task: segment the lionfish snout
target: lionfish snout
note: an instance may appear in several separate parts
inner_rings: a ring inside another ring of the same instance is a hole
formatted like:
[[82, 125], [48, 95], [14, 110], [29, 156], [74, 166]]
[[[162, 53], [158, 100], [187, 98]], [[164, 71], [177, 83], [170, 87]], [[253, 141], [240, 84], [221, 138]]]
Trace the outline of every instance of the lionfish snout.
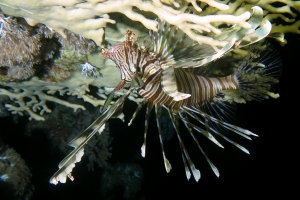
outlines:
[[106, 59], [110, 59], [115, 62], [117, 63], [121, 58], [122, 52], [124, 52], [124, 46], [123, 44], [119, 44], [114, 46], [113, 46], [107, 49], [108, 48], [102, 48], [102, 56]]
[[106, 59], [109, 59], [109, 54], [108, 49], [104, 48], [102, 48], [102, 53], [101, 51], [102, 56]]

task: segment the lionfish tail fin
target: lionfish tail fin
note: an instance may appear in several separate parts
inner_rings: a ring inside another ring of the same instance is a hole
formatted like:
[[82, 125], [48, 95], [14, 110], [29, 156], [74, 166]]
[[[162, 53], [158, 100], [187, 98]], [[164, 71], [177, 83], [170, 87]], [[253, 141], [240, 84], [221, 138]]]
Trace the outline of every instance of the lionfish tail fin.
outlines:
[[[266, 53], [262, 54], [261, 52], [267, 45], [261, 47], [257, 47], [259, 46], [254, 44], [252, 48], [258, 48], [258, 52], [252, 51], [248, 55], [245, 60], [241, 63], [240, 67], [236, 70], [235, 75], [239, 87], [239, 91], [242, 95], [244, 99], [248, 101], [253, 100], [262, 101], [260, 100], [267, 99], [270, 97], [274, 98], [278, 98], [280, 95], [269, 91], [274, 84], [279, 82], [278, 77], [280, 75], [281, 71], [282, 64], [281, 59], [278, 55], [278, 53], [273, 51], [271, 53], [267, 51]], [[252, 55], [259, 55], [259, 59], [257, 62], [255, 56]]]

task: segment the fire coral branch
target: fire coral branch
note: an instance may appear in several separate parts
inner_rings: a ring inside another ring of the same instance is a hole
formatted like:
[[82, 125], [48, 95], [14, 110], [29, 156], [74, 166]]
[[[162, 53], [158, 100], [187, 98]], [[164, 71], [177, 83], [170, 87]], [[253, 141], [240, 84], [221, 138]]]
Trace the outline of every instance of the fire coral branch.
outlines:
[[[250, 25], [245, 21], [250, 17], [250, 13], [246, 12], [239, 16], [234, 16], [230, 14], [226, 15], [222, 15], [200, 16], [192, 13], [184, 13], [184, 8], [190, 2], [199, 12], [201, 8], [197, 5], [196, 1], [179, 2], [180, 4], [174, 1], [164, 1], [164, 4], [158, 1], [128, 0], [110, 1], [97, 0], [79, 1], [71, 0], [67, 1], [49, 0], [40, 1], [22, 0], [11, 1], [7, 0], [1, 0], [0, 5], [4, 13], [15, 16], [24, 17], [30, 25], [34, 25], [38, 23], [42, 23], [64, 36], [64, 29], [70, 30], [85, 37], [94, 40], [98, 46], [103, 42], [104, 36], [104, 29], [108, 23], [116, 24], [116, 21], [109, 18], [109, 13], [122, 13], [132, 20], [141, 22], [147, 29], [157, 31], [157, 23], [155, 20], [146, 18], [140, 11], [144, 11], [155, 14], [158, 18], [176, 26], [189, 36], [194, 40], [200, 43], [206, 43], [215, 46], [224, 46], [225, 43], [214, 39], [210, 36], [200, 36], [199, 33], [206, 32], [212, 32], [218, 35], [221, 31], [211, 23], [217, 22], [225, 24], [236, 24], [244, 28], [250, 28]], [[223, 4], [210, 0], [203, 0], [199, 2], [204, 2], [209, 5], [222, 10], [227, 9], [228, 5]], [[171, 5], [174, 5], [179, 8], [174, 9]], [[136, 12], [136, 7], [140, 10]]]

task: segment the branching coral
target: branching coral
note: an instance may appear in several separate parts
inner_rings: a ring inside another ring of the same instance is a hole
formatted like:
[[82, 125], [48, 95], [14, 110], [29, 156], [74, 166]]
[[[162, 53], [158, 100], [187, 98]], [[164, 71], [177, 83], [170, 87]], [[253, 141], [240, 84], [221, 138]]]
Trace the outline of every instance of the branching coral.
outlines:
[[[161, 19], [171, 24], [175, 25], [194, 40], [203, 43], [208, 43], [217, 46], [225, 46], [224, 42], [220, 41], [198, 34], [199, 33], [212, 31], [216, 34], [220, 34], [221, 30], [211, 24], [214, 22], [220, 22], [230, 24], [236, 24], [244, 28], [250, 28], [250, 24], [245, 21], [250, 17], [250, 12], [247, 11], [239, 16], [227, 15], [223, 15], [199, 16], [194, 14], [186, 13], [179, 8], [175, 9], [168, 5], [164, 5], [158, 1], [127, 0], [117, 1], [104, 1], [100, 0], [78, 1], [73, 0], [65, 1], [55, 1], [47, 0], [34, 2], [27, 0], [21, 2], [17, 1], [12, 2], [7, 0], [2, 0], [1, 7], [3, 11], [7, 14], [24, 17], [30, 25], [34, 25], [40, 22], [45, 24], [65, 36], [64, 29], [68, 29], [85, 37], [92, 39], [99, 45], [103, 42], [104, 28], [108, 23], [115, 23], [117, 22], [109, 18], [108, 13], [113, 13], [117, 12], [125, 15], [132, 20], [141, 22], [147, 29], [157, 30], [157, 21], [144, 17], [143, 12], [148, 12], [152, 13]], [[210, 0], [201, 1], [221, 9], [225, 9], [229, 6]], [[194, 5], [199, 10], [194, 1]], [[176, 2], [175, 6], [180, 6]]]
[[[14, 82], [6, 83], [0, 82], [0, 95], [8, 96], [13, 103], [6, 103], [5, 107], [14, 114], [24, 115], [23, 113], [29, 114], [29, 119], [44, 120], [42, 116], [45, 113], [52, 113], [46, 103], [49, 102], [53, 102], [71, 108], [75, 111], [81, 109], [85, 110], [85, 107], [81, 105], [68, 102], [53, 95], [57, 93], [61, 96], [67, 95], [70, 96], [75, 96], [80, 99], [82, 99], [96, 107], [103, 105], [107, 94], [114, 88], [107, 87], [103, 87], [104, 84], [109, 85], [115, 81], [117, 82], [120, 76], [117, 70], [117, 74], [111, 73], [103, 78], [98, 78], [92, 77], [90, 78], [82, 76], [79, 72], [73, 74], [71, 78], [64, 82], [59, 83], [55, 83], [39, 80], [35, 77], [30, 80], [19, 83]], [[104, 99], [99, 99], [96, 97], [89, 94], [89, 87], [93, 85], [99, 88], [98, 95]], [[134, 93], [128, 98], [137, 102], [141, 101], [137, 94]], [[117, 96], [123, 95], [127, 90], [122, 90], [116, 93]]]
[[[236, 24], [244, 28], [251, 28], [247, 21], [250, 16], [249, 10], [256, 5], [265, 9], [266, 19], [271, 19], [280, 18], [284, 21], [289, 23], [294, 21], [285, 16], [284, 13], [290, 14], [294, 19], [296, 15], [291, 9], [292, 8], [299, 12], [299, 2], [290, 0], [248, 0], [244, 1], [240, 0], [230, 1], [226, 0], [219, 2], [212, 0], [181, 0], [177, 1], [171, 0], [155, 0], [151, 1], [133, 0], [108, 1], [98, 0], [87, 0], [89, 1], [77, 0], [60, 1], [54, 0], [33, 1], [25, 0], [12, 1], [6, 0], [1, 0], [0, 5], [3, 11], [8, 14], [16, 16], [24, 17], [30, 25], [35, 25], [40, 22], [45, 24], [59, 33], [66, 38], [65, 29], [70, 30], [85, 37], [93, 40], [99, 45], [103, 42], [104, 34], [104, 29], [107, 25], [116, 23], [116, 21], [110, 18], [108, 14], [115, 13], [122, 13], [132, 20], [141, 22], [147, 29], [157, 30], [157, 24], [155, 20], [146, 17], [145, 13], [151, 13], [154, 18], [157, 17], [167, 22], [176, 26], [194, 40], [201, 43], [205, 43], [216, 46], [224, 46], [225, 42], [217, 40], [212, 38], [211, 33], [217, 35], [221, 33], [220, 25]], [[299, 24], [297, 21], [294, 25], [282, 26], [278, 24], [274, 24], [272, 33], [279, 32], [282, 34], [288, 32], [294, 32], [299, 33]], [[193, 6], [194, 14], [185, 12], [190, 2]], [[278, 2], [284, 5], [276, 6], [273, 4]], [[210, 36], [202, 35], [203, 32], [210, 33]]]
[[[53, 94], [57, 92], [61, 95], [68, 95], [77, 96], [77, 98], [81, 98], [95, 106], [102, 105], [104, 100], [96, 100], [91, 97], [86, 93], [89, 91], [89, 85], [95, 80], [86, 78], [80, 78], [80, 75], [77, 74], [78, 78], [73, 78], [63, 83], [53, 83], [53, 84], [38, 80], [34, 78], [29, 81], [25, 81], [21, 83], [0, 83], [0, 85], [6, 87], [7, 89], [4, 88], [0, 89], [0, 95], [6, 95], [18, 105], [8, 104], [4, 105], [14, 114], [18, 114], [23, 115], [24, 112], [26, 112], [30, 115], [29, 119], [44, 120], [42, 116], [45, 112], [50, 113], [51, 111], [46, 104], [47, 101], [54, 102], [61, 104], [74, 109], [75, 112], [78, 109], [86, 109], [81, 105], [73, 104], [53, 96]], [[30, 99], [30, 101], [25, 101], [26, 97]], [[40, 114], [36, 114], [37, 111]]]
[[226, 10], [219, 10], [212, 8], [207, 9], [203, 11], [200, 15], [219, 14], [228, 14], [239, 15], [250, 9], [251, 7], [255, 6], [259, 6], [264, 9], [264, 19], [272, 22], [272, 28], [270, 36], [275, 38], [284, 45], [287, 41], [284, 40], [284, 33], [295, 33], [300, 34], [300, 20], [296, 21], [296, 18], [300, 11], [300, 1], [286, 0], [233, 0], [228, 3], [230, 9]]

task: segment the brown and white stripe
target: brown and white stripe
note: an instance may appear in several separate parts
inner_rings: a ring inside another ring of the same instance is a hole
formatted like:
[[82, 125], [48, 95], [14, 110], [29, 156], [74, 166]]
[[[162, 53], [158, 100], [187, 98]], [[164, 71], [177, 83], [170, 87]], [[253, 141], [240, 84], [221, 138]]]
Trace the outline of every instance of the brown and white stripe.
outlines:
[[182, 69], [175, 69], [176, 81], [177, 86], [179, 91], [187, 94], [191, 94], [191, 97], [180, 101], [174, 101], [172, 97], [163, 90], [161, 82], [162, 74], [162, 69], [160, 69], [158, 65], [150, 64], [143, 67], [143, 78], [144, 83], [143, 87], [138, 89], [139, 94], [140, 94], [148, 100], [160, 105], [164, 105], [168, 107], [178, 108], [181, 106], [200, 105], [205, 102], [213, 98], [214, 95], [223, 90], [233, 89], [237, 89], [238, 85], [233, 74], [225, 77], [219, 78], [211, 78], [194, 75], [186, 70]]

